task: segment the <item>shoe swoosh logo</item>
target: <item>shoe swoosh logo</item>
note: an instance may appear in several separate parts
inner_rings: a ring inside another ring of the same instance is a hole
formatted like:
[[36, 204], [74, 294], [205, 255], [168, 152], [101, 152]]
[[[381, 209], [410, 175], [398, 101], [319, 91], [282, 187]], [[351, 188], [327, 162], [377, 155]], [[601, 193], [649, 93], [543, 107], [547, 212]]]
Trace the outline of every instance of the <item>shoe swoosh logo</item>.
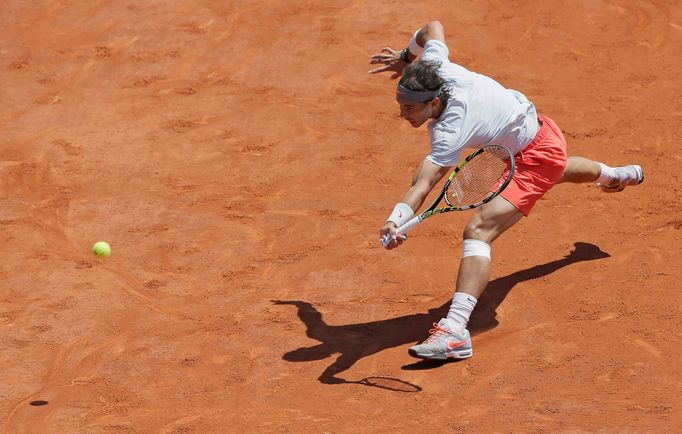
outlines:
[[447, 344], [450, 349], [454, 349], [460, 347], [464, 345], [468, 342], [468, 340], [458, 341], [450, 340]]
[[403, 214], [401, 210], [399, 210], [399, 214], [398, 217], [401, 218], [403, 217]]

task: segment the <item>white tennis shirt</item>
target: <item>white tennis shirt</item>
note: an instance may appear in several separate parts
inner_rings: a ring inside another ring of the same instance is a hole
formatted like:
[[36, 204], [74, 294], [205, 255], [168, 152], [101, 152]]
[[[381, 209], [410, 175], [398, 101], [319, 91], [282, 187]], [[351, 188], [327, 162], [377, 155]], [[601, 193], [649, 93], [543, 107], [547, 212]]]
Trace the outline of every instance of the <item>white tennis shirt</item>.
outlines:
[[431, 138], [431, 153], [425, 158], [437, 165], [447, 167], [457, 165], [463, 148], [479, 148], [485, 145], [494, 144], [503, 146], [515, 154], [526, 147], [534, 138], [538, 130], [537, 112], [535, 106], [521, 93], [504, 87], [489, 77], [472, 72], [448, 60], [449, 50], [443, 42], [436, 40], [428, 40], [421, 58], [423, 60], [435, 60], [442, 63], [437, 73], [446, 81], [444, 85], [450, 88], [451, 98], [440, 117], [428, 125]]

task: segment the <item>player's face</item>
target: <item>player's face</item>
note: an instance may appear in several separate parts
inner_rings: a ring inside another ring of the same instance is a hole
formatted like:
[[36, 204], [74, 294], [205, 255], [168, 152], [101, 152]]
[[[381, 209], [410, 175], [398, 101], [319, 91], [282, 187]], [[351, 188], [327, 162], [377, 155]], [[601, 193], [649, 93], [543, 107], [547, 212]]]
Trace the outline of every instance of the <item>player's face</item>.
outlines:
[[437, 104], [437, 97], [436, 100], [424, 103], [406, 102], [398, 100], [400, 108], [400, 116], [408, 121], [413, 127], [418, 128], [431, 118], [435, 117], [434, 114], [435, 108]]

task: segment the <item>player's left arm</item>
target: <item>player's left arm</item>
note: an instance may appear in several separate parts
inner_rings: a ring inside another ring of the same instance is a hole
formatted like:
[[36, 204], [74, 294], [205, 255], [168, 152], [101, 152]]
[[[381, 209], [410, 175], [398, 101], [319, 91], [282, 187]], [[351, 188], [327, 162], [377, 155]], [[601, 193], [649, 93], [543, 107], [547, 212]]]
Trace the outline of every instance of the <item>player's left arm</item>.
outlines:
[[369, 73], [372, 74], [389, 71], [394, 72], [392, 79], [400, 77], [404, 68], [410, 63], [416, 59], [423, 50], [427, 41], [432, 40], [438, 40], [445, 43], [444, 30], [442, 24], [438, 21], [432, 21], [427, 24], [416, 31], [405, 49], [399, 51], [389, 47], [384, 47], [380, 53], [372, 55], [370, 59], [370, 64], [383, 64], [383, 66], [370, 70]]

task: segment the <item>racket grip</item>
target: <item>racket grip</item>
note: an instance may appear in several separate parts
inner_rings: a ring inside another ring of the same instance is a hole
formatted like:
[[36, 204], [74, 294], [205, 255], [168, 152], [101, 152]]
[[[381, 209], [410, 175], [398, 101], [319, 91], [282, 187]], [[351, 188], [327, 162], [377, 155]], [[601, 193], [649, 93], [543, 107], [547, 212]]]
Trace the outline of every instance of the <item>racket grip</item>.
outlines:
[[[413, 218], [398, 228], [397, 227], [396, 233], [399, 235], [406, 234], [410, 230], [417, 224], [422, 221], [421, 214]], [[390, 233], [383, 235], [380, 239], [381, 244], [386, 248], [391, 240]]]

